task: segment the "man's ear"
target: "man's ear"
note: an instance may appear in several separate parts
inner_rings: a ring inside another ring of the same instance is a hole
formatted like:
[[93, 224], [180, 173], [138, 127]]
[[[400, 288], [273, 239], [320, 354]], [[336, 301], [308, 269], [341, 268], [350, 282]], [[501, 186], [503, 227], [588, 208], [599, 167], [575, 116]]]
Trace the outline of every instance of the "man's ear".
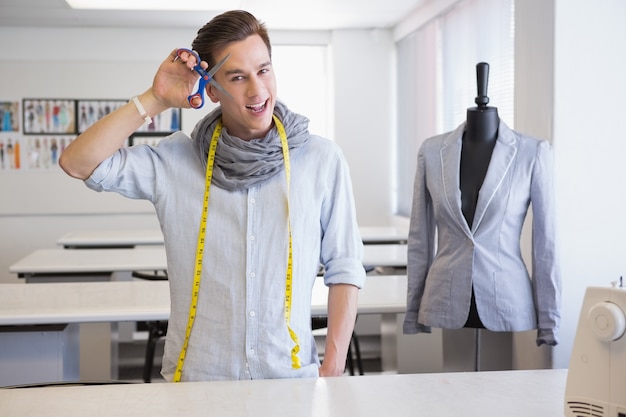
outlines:
[[210, 84], [207, 84], [206, 91], [207, 95], [212, 102], [214, 103], [218, 103], [220, 100], [218, 96], [216, 95], [215, 90], [216, 90], [215, 87]]

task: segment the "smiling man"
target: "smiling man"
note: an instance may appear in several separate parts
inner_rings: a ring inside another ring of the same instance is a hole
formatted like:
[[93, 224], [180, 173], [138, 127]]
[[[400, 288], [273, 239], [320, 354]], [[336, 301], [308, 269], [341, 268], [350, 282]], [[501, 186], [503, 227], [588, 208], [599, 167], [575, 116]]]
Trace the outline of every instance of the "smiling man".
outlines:
[[[230, 11], [218, 16], [201, 28], [192, 44], [193, 51], [173, 50], [160, 66], [149, 89], [88, 128], [61, 154], [60, 165], [69, 175], [82, 180], [93, 190], [116, 192], [130, 198], [152, 201], [165, 239], [171, 300], [171, 312], [161, 373], [169, 381], [280, 378], [342, 375], [356, 315], [358, 290], [366, 278], [361, 261], [363, 248], [357, 224], [349, 169], [337, 144], [308, 132], [308, 118], [290, 111], [277, 97], [276, 78], [272, 67], [271, 46], [265, 26], [246, 11]], [[205, 89], [209, 99], [220, 105], [197, 124], [190, 138], [178, 131], [155, 146], [124, 147], [125, 140], [137, 129], [168, 108], [199, 106], [198, 97], [188, 100], [198, 79], [197, 64], [206, 70], [228, 57]], [[311, 329], [310, 294], [321, 263], [325, 271], [324, 282], [329, 286], [328, 323], [324, 362], [320, 365]]]

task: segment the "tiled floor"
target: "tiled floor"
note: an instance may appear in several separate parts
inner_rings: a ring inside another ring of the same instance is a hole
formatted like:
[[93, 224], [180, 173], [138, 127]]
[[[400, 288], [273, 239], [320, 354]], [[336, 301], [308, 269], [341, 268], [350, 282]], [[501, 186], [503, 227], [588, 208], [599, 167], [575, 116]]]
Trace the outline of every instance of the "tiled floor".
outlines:
[[[145, 354], [146, 341], [141, 340], [137, 341], [121, 343], [119, 347], [119, 361], [120, 365], [118, 378], [120, 381], [139, 382], [143, 382], [143, 370]], [[381, 373], [380, 342], [380, 336], [359, 336], [359, 342], [361, 350], [364, 374]], [[151, 382], [165, 382], [159, 373], [161, 363], [161, 358], [163, 354], [163, 339], [157, 343]], [[318, 344], [321, 352], [323, 348], [323, 335], [318, 338]]]

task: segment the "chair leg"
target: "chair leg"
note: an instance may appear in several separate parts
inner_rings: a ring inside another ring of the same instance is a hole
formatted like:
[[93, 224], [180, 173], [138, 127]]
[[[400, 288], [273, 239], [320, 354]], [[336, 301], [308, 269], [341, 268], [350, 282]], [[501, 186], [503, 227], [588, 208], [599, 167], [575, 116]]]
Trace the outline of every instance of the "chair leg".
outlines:
[[156, 343], [156, 336], [152, 326], [155, 325], [151, 325], [149, 332], [148, 343], [147, 341], [146, 349], [144, 365], [143, 374], [143, 379], [145, 383], [151, 383], [151, 377], [154, 360], [155, 347]]
[[156, 345], [159, 339], [165, 335], [167, 327], [167, 322], [148, 322], [149, 334], [146, 350], [143, 373], [143, 379], [145, 383], [150, 383], [152, 375]]
[[354, 348], [356, 356], [357, 366], [359, 370], [359, 375], [364, 375], [363, 366], [360, 348], [359, 341], [357, 336], [355, 332], [353, 332], [351, 340], [351, 344], [354, 344]]
[[353, 376], [355, 375], [354, 371], [354, 366], [352, 352], [351, 346], [349, 344], [347, 354], [347, 367], [351, 376]]

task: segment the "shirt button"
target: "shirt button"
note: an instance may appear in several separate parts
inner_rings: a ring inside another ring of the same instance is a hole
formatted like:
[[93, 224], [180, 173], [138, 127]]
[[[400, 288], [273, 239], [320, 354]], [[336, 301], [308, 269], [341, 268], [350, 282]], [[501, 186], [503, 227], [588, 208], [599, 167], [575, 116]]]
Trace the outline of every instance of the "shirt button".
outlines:
[[254, 349], [249, 349], [249, 353], [250, 355], [254, 355], [255, 353]]
[[253, 317], [255, 316], [255, 312], [254, 311], [250, 311], [249, 314], [252, 318]]
[[251, 235], [249, 239], [252, 241], [256, 240], [255, 239], [255, 237], [253, 234], [252, 237]]
[[255, 202], [256, 202], [254, 198], [250, 198], [250, 200], [249, 200], [251, 204], [255, 204]]
[[251, 272], [250, 275], [251, 278], [254, 278], [256, 276], [255, 272]]

